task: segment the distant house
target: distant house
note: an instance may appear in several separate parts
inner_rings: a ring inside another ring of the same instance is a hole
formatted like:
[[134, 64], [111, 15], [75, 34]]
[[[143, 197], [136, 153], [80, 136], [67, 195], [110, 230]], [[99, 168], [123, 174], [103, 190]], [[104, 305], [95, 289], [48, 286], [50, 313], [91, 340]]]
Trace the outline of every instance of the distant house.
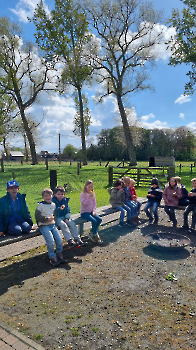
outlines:
[[6, 160], [14, 161], [18, 161], [20, 162], [24, 160], [24, 154], [23, 156], [22, 152], [18, 151], [10, 151], [9, 159], [7, 159], [6, 154], [5, 152], [3, 155], [3, 159]]

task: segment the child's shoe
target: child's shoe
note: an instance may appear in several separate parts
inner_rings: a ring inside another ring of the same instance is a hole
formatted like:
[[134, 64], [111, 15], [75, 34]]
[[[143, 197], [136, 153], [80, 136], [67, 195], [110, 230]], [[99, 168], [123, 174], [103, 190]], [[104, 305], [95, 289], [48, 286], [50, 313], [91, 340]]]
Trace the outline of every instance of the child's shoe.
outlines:
[[74, 239], [75, 242], [78, 247], [83, 247], [88, 245], [88, 243], [87, 242], [83, 242], [79, 237], [78, 239]]
[[149, 220], [150, 225], [153, 221], [153, 217], [150, 217]]
[[71, 239], [69, 239], [67, 243], [68, 243], [68, 249], [71, 249], [76, 247], [78, 245]]
[[130, 219], [130, 220], [132, 224], [132, 225], [136, 226], [137, 224], [134, 217]]
[[89, 234], [91, 241], [98, 244], [102, 244], [103, 242], [100, 237], [98, 233], [94, 235], [91, 231]]
[[58, 257], [55, 257], [50, 259], [50, 264], [55, 267], [60, 265], [60, 261], [56, 258]]
[[141, 224], [141, 222], [138, 217], [134, 217], [134, 221], [138, 224]]
[[69, 262], [68, 261], [68, 260], [63, 258], [63, 254], [61, 253], [57, 253], [57, 259], [61, 264]]

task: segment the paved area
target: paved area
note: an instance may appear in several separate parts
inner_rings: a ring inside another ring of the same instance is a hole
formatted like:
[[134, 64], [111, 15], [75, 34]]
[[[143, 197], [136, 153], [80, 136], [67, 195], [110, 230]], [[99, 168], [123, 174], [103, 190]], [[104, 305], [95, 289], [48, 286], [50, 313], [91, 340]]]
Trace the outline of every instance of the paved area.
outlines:
[[33, 341], [19, 332], [13, 329], [6, 324], [6, 325], [1, 322], [0, 323], [0, 350], [14, 350], [12, 349], [19, 350], [45, 350], [43, 347], [37, 344]]

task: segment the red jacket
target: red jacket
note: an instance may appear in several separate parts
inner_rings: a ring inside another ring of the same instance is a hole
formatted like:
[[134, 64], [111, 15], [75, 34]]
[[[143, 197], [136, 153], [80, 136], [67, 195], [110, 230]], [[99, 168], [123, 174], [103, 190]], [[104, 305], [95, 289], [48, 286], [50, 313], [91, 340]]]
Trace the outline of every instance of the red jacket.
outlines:
[[131, 200], [133, 200], [137, 198], [136, 191], [134, 187], [132, 187], [131, 186], [130, 191]]

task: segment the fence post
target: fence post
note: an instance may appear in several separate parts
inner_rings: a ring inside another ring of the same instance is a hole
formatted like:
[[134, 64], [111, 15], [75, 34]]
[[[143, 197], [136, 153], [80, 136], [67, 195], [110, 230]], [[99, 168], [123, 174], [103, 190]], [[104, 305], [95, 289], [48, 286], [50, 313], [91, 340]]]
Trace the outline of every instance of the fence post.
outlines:
[[80, 173], [80, 162], [78, 162], [77, 165], [77, 175], [81, 174]]
[[113, 183], [113, 167], [111, 166], [109, 166], [109, 185], [112, 185]]
[[46, 171], [47, 169], [48, 171], [48, 158], [45, 158]]
[[15, 180], [15, 172], [13, 172], [13, 180]]
[[171, 177], [175, 177], [175, 166], [169, 166], [168, 169], [168, 181]]
[[140, 176], [140, 168], [137, 168], [137, 185], [139, 188]]
[[50, 187], [54, 193], [54, 190], [57, 185], [57, 171], [55, 170], [50, 170]]
[[191, 163], [191, 171], [192, 173], [192, 169], [193, 165]]
[[1, 158], [1, 172], [4, 172], [4, 169], [3, 158]]

